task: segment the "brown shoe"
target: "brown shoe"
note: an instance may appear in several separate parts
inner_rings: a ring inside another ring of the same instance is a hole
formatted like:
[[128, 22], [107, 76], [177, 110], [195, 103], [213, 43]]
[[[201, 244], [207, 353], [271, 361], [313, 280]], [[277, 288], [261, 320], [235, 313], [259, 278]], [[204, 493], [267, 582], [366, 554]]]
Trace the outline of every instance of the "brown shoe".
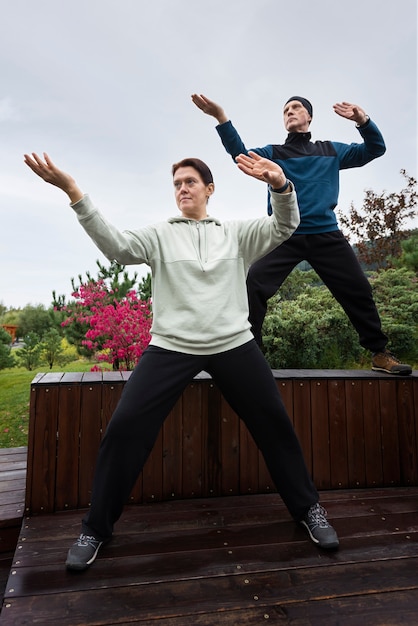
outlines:
[[410, 375], [412, 372], [412, 367], [407, 364], [402, 364], [394, 355], [387, 351], [375, 353], [372, 359], [372, 370], [377, 371], [382, 371], [390, 374], [403, 375]]

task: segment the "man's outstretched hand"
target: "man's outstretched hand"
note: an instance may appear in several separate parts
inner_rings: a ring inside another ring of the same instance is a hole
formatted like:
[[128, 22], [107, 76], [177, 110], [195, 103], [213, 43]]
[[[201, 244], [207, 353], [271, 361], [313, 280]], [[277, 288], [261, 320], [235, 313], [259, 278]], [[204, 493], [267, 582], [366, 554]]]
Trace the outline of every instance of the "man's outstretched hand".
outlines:
[[354, 121], [356, 124], [361, 125], [365, 124], [368, 119], [367, 115], [363, 109], [357, 105], [346, 102], [338, 103], [333, 105], [334, 112], [342, 117]]
[[209, 99], [202, 94], [192, 94], [191, 98], [194, 104], [201, 110], [205, 113], [217, 119], [219, 124], [225, 123], [228, 119], [222, 107]]

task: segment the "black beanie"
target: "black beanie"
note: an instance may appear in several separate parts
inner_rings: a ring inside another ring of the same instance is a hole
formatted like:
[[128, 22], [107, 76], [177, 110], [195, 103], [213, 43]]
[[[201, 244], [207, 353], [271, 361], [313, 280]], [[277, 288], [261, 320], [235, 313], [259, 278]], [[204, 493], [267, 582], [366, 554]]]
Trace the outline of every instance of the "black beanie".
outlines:
[[313, 117], [313, 109], [312, 105], [306, 98], [298, 96], [293, 96], [287, 100], [284, 106], [291, 101], [295, 100], [300, 102], [305, 108], [308, 112], [311, 118]]

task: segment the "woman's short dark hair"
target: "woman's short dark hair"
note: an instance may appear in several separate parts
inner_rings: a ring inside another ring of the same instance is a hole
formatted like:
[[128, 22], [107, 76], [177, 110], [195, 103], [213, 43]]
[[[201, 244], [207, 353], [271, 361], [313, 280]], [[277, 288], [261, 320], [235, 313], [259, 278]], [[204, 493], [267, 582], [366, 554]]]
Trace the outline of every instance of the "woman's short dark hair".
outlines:
[[191, 167], [198, 171], [205, 185], [209, 185], [209, 184], [214, 182], [212, 174], [208, 166], [201, 160], [197, 158], [185, 158], [172, 166], [172, 175], [174, 175], [179, 168], [186, 167]]

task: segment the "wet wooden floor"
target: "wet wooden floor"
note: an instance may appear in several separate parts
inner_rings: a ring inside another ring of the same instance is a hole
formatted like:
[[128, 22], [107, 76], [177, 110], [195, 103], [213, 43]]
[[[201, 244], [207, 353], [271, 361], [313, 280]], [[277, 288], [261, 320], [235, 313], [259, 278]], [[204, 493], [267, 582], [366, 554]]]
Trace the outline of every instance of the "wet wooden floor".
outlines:
[[329, 491], [322, 492], [321, 500], [340, 537], [340, 550], [333, 552], [319, 551], [307, 538], [304, 531], [292, 522], [279, 497], [275, 494], [219, 497], [128, 506], [117, 526], [113, 540], [102, 549], [96, 562], [84, 573], [66, 572], [64, 562], [69, 545], [79, 533], [81, 510], [24, 518], [6, 589], [0, 619], [0, 626], [31, 624], [71, 626], [138, 624], [157, 626], [245, 625], [282, 624], [323, 626], [344, 625], [385, 625], [418, 624], [418, 487], [381, 489]]

